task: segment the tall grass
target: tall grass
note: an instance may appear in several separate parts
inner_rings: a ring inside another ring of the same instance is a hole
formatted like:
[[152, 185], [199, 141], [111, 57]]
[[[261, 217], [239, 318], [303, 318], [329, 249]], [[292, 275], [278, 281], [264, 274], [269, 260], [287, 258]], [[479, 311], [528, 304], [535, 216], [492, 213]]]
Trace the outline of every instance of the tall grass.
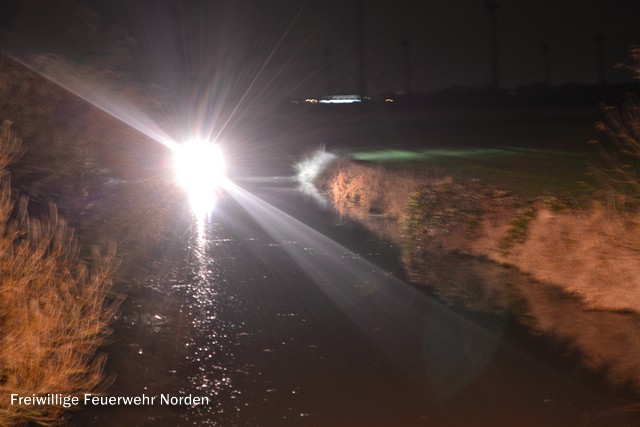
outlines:
[[[533, 199], [525, 199], [479, 182], [458, 182], [452, 179], [438, 179], [416, 176], [412, 177], [401, 171], [381, 168], [377, 165], [352, 162], [335, 162], [317, 182], [332, 199], [334, 207], [340, 214], [362, 221], [366, 227], [401, 246], [403, 263], [409, 278], [418, 283], [434, 283], [433, 271], [442, 271], [442, 257], [453, 253], [474, 255], [512, 266], [529, 275], [535, 280], [556, 285], [570, 293], [579, 296], [585, 306], [593, 309], [618, 311], [631, 310], [640, 312], [640, 271], [639, 267], [640, 219], [639, 215], [605, 209], [599, 202], [580, 208], [570, 200], [542, 194]], [[386, 221], [370, 221], [372, 216], [377, 219], [382, 216]]]
[[27, 396], [54, 393], [73, 395], [103, 392], [106, 384], [103, 374], [104, 356], [95, 354], [110, 332], [109, 326], [117, 311], [119, 299], [110, 294], [111, 277], [117, 265], [114, 246], [110, 246], [105, 254], [94, 248], [93, 261], [89, 264], [80, 259], [79, 250], [74, 233], [51, 204], [49, 215], [42, 218], [32, 218], [27, 212], [27, 201], [12, 194], [9, 175], [6, 168], [20, 152], [20, 140], [12, 130], [9, 123], [5, 121], [0, 132], [0, 425], [21, 425], [33, 422], [45, 425], [54, 425], [60, 423], [65, 409], [55, 406], [10, 405], [10, 396], [14, 393]]
[[640, 204], [640, 106], [637, 96], [629, 96], [628, 101], [619, 107], [602, 106], [605, 121], [598, 124], [598, 129], [606, 133], [608, 141], [604, 143], [593, 141], [605, 163], [605, 167], [591, 168], [591, 172], [598, 180], [604, 190], [604, 194], [614, 208], [620, 209], [637, 208]]
[[[605, 167], [593, 167], [590, 171], [598, 180], [611, 206], [617, 210], [636, 212], [640, 204], [640, 101], [637, 95], [629, 94], [627, 101], [618, 107], [605, 105], [601, 106], [605, 120], [597, 124], [597, 129], [607, 134], [607, 140], [603, 143], [599, 141], [592, 141], [605, 163]], [[640, 47], [635, 46], [630, 49], [630, 56], [633, 62], [630, 66], [621, 65], [632, 72], [637, 80], [640, 80]]]

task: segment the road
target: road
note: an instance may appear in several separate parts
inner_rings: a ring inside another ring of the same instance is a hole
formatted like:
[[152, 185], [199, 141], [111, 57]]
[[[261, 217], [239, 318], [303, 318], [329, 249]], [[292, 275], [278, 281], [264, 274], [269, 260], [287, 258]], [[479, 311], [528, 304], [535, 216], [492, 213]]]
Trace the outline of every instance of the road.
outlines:
[[509, 315], [472, 316], [445, 306], [426, 291], [401, 281], [398, 248], [377, 239], [356, 224], [341, 219], [285, 181], [247, 184], [222, 200], [209, 222], [200, 231], [193, 220], [180, 240], [164, 250], [164, 257], [151, 266], [152, 277], [128, 284], [122, 318], [115, 325], [114, 343], [110, 346], [107, 370], [115, 375], [110, 395], [173, 394], [211, 397], [208, 405], [196, 406], [87, 407], [71, 418], [71, 424], [79, 426], [300, 426], [365, 427], [470, 426], [583, 426], [594, 404], [607, 398], [598, 378], [582, 375], [539, 337], [530, 335]]

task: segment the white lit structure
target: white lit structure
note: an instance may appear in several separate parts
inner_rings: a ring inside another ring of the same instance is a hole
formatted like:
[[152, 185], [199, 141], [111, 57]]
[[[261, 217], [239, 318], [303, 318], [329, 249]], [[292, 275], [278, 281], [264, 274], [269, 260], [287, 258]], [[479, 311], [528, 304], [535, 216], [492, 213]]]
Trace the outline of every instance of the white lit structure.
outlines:
[[358, 95], [333, 95], [329, 96], [326, 96], [319, 100], [320, 103], [327, 104], [343, 104], [358, 103], [362, 102], [362, 97]]

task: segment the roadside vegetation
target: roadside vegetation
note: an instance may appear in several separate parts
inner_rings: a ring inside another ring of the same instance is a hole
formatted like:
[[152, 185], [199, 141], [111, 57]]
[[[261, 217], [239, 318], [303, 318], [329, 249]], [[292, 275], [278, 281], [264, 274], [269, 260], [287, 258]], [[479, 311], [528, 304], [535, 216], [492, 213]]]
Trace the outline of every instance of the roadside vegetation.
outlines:
[[57, 424], [61, 419], [63, 408], [55, 405], [9, 405], [10, 394], [45, 396], [50, 393], [76, 395], [88, 392], [102, 392], [107, 384], [103, 376], [104, 356], [96, 355], [97, 349], [104, 344], [110, 332], [109, 326], [114, 318], [121, 299], [110, 292], [113, 274], [118, 264], [114, 245], [103, 251], [94, 246], [91, 263], [82, 259], [75, 235], [59, 215], [54, 205], [50, 206], [48, 215], [39, 218], [27, 213], [27, 198], [17, 199], [12, 192], [7, 168], [21, 151], [21, 142], [7, 121], [0, 130], [0, 271], [0, 376], [0, 425], [22, 425], [32, 421], [42, 425]]
[[447, 281], [445, 270], [435, 267], [445, 257], [452, 255], [472, 255], [515, 267], [536, 280], [555, 285], [580, 298], [586, 306], [595, 309], [640, 311], [640, 286], [638, 264], [640, 253], [640, 220], [637, 215], [640, 187], [640, 127], [638, 102], [632, 98], [629, 103], [617, 108], [604, 108], [606, 122], [598, 124], [603, 140], [597, 143], [598, 150], [578, 149], [569, 150], [505, 148], [447, 150], [356, 152], [334, 163], [317, 182], [325, 190], [340, 213], [363, 222], [367, 227], [400, 245], [406, 273], [412, 282], [430, 284]]
[[[0, 425], [56, 425], [64, 423], [68, 409], [56, 406], [8, 405], [11, 393], [24, 395], [107, 393], [112, 372], [104, 372], [106, 356], [101, 347], [109, 343], [112, 323], [117, 317], [119, 305], [136, 279], [150, 270], [155, 256], [174, 236], [174, 227], [181, 200], [167, 173], [168, 153], [156, 143], [12, 58], [0, 54], [0, 121], [4, 121], [0, 138], [0, 339]], [[45, 70], [70, 73], [90, 86], [90, 81], [116, 98], [124, 99], [148, 111], [155, 108], [154, 100], [137, 90], [121, 66], [129, 57], [131, 40], [121, 33], [105, 29], [94, 12], [72, 1], [31, 4], [20, 7], [16, 25], [12, 32], [2, 34], [8, 45], [24, 53], [23, 58]]]
[[0, 113], [5, 117], [0, 140], [0, 274], [0, 425], [61, 424], [68, 409], [54, 406], [8, 405], [11, 393], [23, 395], [106, 393], [111, 373], [104, 372], [106, 357], [100, 348], [109, 343], [112, 323], [117, 317], [118, 307], [135, 278], [145, 274], [158, 250], [163, 250], [173, 234], [180, 199], [170, 183], [162, 150], [139, 134], [8, 58], [0, 58]]
[[637, 96], [629, 96], [627, 102], [619, 107], [603, 106], [603, 113], [606, 120], [598, 124], [598, 128], [607, 135], [607, 142], [592, 141], [604, 161], [603, 167], [591, 167], [591, 173], [600, 185], [600, 194], [612, 208], [618, 211], [636, 211], [640, 204], [640, 105]]

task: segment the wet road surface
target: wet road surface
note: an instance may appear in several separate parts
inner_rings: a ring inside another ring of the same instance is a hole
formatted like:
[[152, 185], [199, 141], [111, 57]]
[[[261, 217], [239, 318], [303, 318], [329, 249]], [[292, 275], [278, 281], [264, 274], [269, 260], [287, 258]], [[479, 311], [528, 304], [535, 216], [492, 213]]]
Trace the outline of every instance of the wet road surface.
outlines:
[[130, 284], [122, 318], [117, 323], [107, 371], [115, 374], [111, 395], [157, 395], [161, 393], [210, 397], [209, 405], [191, 406], [102, 407], [85, 409], [72, 418], [73, 425], [172, 426], [368, 426], [562, 426], [585, 425], [594, 419], [592, 410], [615, 394], [604, 386], [601, 378], [583, 371], [573, 359], [562, 358], [544, 339], [528, 333], [509, 313], [480, 315], [450, 309], [424, 290], [399, 281], [398, 248], [376, 239], [357, 225], [343, 221], [288, 184], [261, 184], [251, 185], [249, 191], [282, 211], [277, 211], [246, 194], [225, 197], [210, 221], [199, 230], [195, 220], [153, 268], [156, 274], [145, 281]]

